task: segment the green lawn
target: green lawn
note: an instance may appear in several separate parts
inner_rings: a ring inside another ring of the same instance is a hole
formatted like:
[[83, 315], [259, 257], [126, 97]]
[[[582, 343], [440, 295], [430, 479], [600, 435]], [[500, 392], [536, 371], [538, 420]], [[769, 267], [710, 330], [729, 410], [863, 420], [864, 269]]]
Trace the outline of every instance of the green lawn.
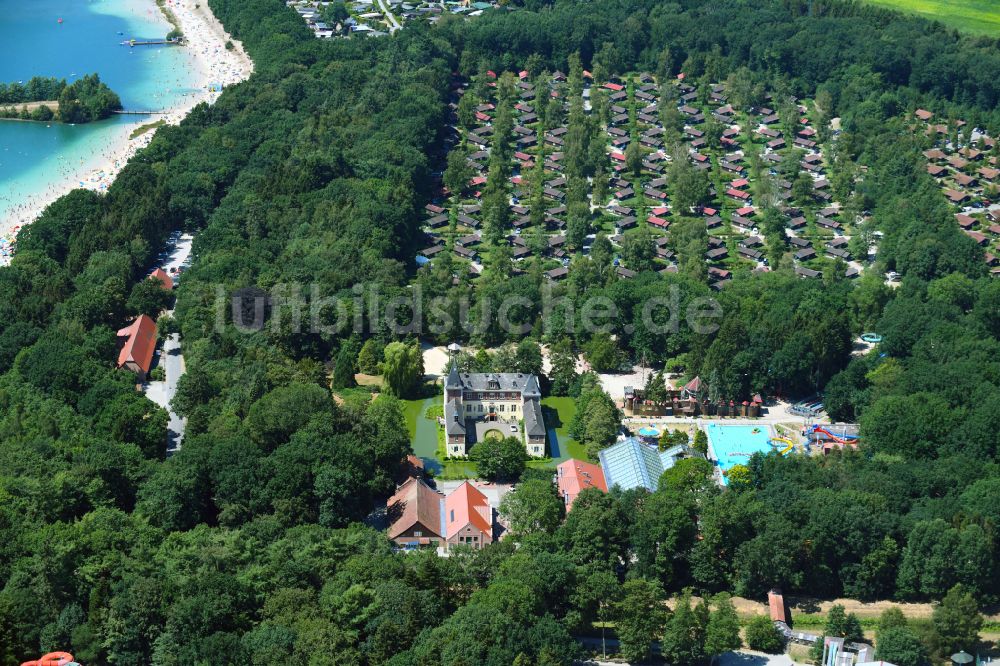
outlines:
[[874, 4], [920, 15], [930, 19], [937, 20], [951, 27], [977, 34], [1000, 36], [1000, 4], [993, 0], [868, 0]]

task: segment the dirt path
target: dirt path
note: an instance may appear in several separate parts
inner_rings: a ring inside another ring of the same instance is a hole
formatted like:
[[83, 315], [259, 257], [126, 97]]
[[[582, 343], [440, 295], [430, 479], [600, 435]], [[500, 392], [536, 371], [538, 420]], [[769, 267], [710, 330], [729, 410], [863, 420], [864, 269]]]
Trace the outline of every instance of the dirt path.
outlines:
[[11, 109], [19, 112], [25, 108], [30, 112], [42, 106], [47, 106], [55, 113], [57, 113], [59, 108], [59, 101], [38, 101], [34, 102], [16, 104], [0, 105], [0, 109], [6, 111]]
[[[930, 617], [933, 609], [932, 604], [916, 603], [900, 603], [891, 601], [865, 602], [849, 599], [819, 600], [803, 597], [785, 596], [786, 604], [793, 615], [793, 622], [795, 614], [826, 614], [832, 606], [839, 604], [843, 606], [846, 612], [855, 614], [860, 618], [877, 618], [885, 610], [891, 607], [899, 607], [907, 617], [917, 619], [925, 619]], [[733, 597], [733, 603], [740, 615], [768, 614], [768, 608], [766, 603], [740, 597]]]
[[[785, 596], [786, 604], [793, 615], [793, 623], [795, 615], [806, 614], [825, 615], [834, 604], [844, 606], [846, 612], [855, 614], [861, 619], [877, 618], [888, 608], [897, 607], [909, 618], [918, 620], [930, 619], [933, 611], [933, 605], [929, 603], [910, 603], [890, 601], [864, 602], [848, 599], [819, 600], [805, 597]], [[766, 603], [740, 597], [733, 597], [732, 601], [738, 613], [742, 616], [749, 616], [759, 614], [767, 614], [769, 611]], [[984, 614], [986, 622], [1000, 622], [1000, 613]]]

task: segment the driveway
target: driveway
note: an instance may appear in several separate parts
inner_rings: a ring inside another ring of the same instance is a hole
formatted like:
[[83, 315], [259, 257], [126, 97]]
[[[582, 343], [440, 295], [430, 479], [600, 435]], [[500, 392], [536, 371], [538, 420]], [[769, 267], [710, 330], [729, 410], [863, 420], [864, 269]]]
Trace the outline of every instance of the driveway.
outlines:
[[169, 417], [167, 439], [167, 455], [179, 450], [187, 421], [174, 412], [170, 405], [171, 401], [176, 394], [178, 381], [185, 371], [184, 360], [181, 352], [179, 335], [175, 333], [170, 335], [164, 342], [163, 347], [158, 356], [158, 365], [165, 370], [165, 381], [150, 381], [146, 387], [146, 396], [151, 400], [168, 411]]
[[[185, 371], [185, 366], [178, 334], [174, 333], [168, 336], [157, 356], [157, 365], [165, 370], [165, 381], [149, 381], [144, 388], [146, 396], [151, 400], [168, 411], [169, 416], [167, 438], [167, 456], [180, 449], [187, 421], [173, 411], [170, 404], [176, 393], [178, 381]], [[165, 251], [161, 267], [173, 276], [179, 268], [186, 266], [190, 258], [193, 236], [189, 234], [174, 235]], [[164, 314], [172, 316], [173, 310], [167, 310]]]
[[391, 8], [386, 0], [378, 0], [379, 7], [385, 15], [389, 24], [389, 29], [390, 33], [400, 29], [402, 26], [392, 12]]
[[717, 658], [715, 663], [720, 666], [794, 666], [795, 662], [786, 654], [772, 655], [745, 650], [743, 651], [725, 653]]

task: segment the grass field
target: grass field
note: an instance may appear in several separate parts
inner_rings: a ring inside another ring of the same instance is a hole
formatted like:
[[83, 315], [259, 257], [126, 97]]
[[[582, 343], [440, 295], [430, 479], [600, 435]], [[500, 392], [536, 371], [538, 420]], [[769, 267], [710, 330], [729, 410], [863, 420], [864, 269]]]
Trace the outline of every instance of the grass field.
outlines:
[[868, 0], [874, 4], [920, 15], [927, 18], [937, 20], [944, 24], [971, 33], [1000, 37], [1000, 4], [995, 0]]

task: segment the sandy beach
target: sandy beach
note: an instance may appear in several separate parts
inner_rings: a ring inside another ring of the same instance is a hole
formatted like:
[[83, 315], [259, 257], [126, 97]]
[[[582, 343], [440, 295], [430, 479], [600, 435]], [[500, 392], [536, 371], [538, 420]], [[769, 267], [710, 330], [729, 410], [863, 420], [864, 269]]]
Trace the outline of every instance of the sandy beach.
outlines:
[[[166, 0], [166, 7], [176, 18], [187, 41], [185, 47], [194, 58], [196, 90], [186, 95], [162, 115], [138, 116], [137, 123], [125, 125], [102, 150], [97, 160], [85, 165], [65, 164], [60, 169], [60, 181], [43, 192], [18, 204], [0, 224], [0, 265], [9, 263], [10, 245], [21, 228], [35, 220], [49, 204], [74, 189], [83, 188], [95, 191], [105, 191], [135, 153], [149, 144], [155, 132], [148, 131], [135, 138], [129, 137], [137, 127], [160, 120], [168, 124], [178, 124], [194, 107], [203, 102], [213, 103], [221, 93], [221, 88], [237, 83], [249, 77], [253, 70], [253, 64], [240, 43], [229, 36], [203, 0]], [[224, 48], [228, 40], [234, 45], [230, 51]]]

